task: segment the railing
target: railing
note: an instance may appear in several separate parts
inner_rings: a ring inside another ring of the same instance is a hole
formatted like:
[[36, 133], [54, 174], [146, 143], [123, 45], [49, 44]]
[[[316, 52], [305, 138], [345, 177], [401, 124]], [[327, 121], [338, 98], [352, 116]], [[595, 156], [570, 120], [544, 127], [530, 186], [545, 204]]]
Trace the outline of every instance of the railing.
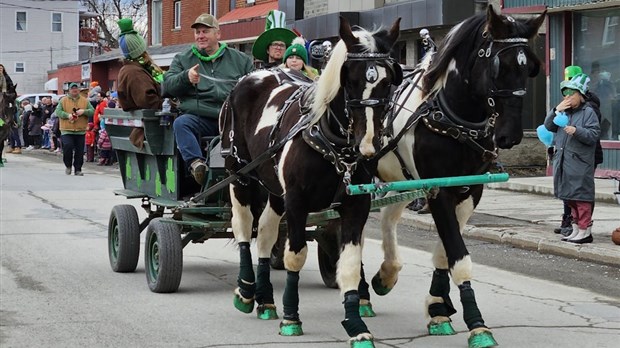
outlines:
[[93, 28], [80, 28], [79, 37], [79, 42], [97, 42], [98, 40], [97, 30]]

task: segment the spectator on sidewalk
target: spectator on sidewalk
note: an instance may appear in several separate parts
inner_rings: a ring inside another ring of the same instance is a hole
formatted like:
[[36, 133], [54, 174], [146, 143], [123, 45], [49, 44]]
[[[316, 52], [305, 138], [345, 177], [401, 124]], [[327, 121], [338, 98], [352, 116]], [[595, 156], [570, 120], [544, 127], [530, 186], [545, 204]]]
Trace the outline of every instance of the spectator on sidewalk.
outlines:
[[60, 120], [60, 127], [63, 151], [63, 161], [65, 165], [65, 174], [70, 175], [73, 167], [75, 176], [83, 176], [82, 169], [84, 158], [85, 136], [89, 117], [93, 117], [94, 109], [87, 98], [83, 97], [80, 93], [79, 87], [77, 83], [71, 83], [69, 87], [69, 94], [61, 99], [56, 110], [56, 114]]
[[28, 127], [29, 146], [25, 149], [28, 150], [39, 149], [41, 146], [42, 129], [41, 116], [42, 109], [40, 104], [36, 103], [32, 105], [32, 110], [29, 116]]
[[[571, 234], [573, 229], [572, 226], [572, 220], [571, 209], [569, 206], [567, 201], [563, 201], [563, 214], [559, 228], [554, 229], [554, 233], [561, 234], [565, 237]], [[597, 95], [590, 90], [588, 90], [585, 96], [586, 103], [593, 109], [597, 116], [599, 123], [601, 122], [600, 101]], [[578, 74], [582, 74], [583, 72], [581, 66], [567, 66], [564, 71], [565, 77], [565, 81], [568, 81]], [[596, 143], [595, 156], [595, 171], [597, 166], [603, 162], [603, 155], [600, 136]], [[553, 154], [554, 150], [552, 147], [547, 153]], [[593, 203], [593, 210], [594, 208], [594, 201]]]
[[97, 165], [112, 165], [112, 149], [111, 142], [109, 136], [105, 128], [100, 130], [99, 135], [98, 143], [97, 145], [100, 150], [100, 154], [99, 155], [100, 159]]
[[573, 221], [573, 229], [571, 234], [561, 240], [580, 244], [593, 242], [593, 238], [591, 233], [592, 211], [595, 190], [594, 185], [595, 151], [597, 141], [600, 135], [600, 125], [595, 112], [585, 99], [588, 89], [589, 77], [584, 74], [578, 74], [568, 81], [562, 81], [560, 88], [564, 99], [547, 114], [544, 123], [546, 129], [555, 133], [555, 152], [553, 161], [554, 177], [554, 194], [557, 198], [568, 201]]
[[95, 146], [95, 141], [96, 135], [94, 129], [94, 123], [90, 122], [89, 121], [85, 135], [86, 155], [86, 162], [94, 162]]

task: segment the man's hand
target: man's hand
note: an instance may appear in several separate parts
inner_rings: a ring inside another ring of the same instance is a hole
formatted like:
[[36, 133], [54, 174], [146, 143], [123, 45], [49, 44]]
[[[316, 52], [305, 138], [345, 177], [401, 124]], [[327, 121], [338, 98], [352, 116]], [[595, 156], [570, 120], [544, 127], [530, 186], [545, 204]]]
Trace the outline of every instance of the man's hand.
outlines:
[[76, 112], [77, 116], [79, 116], [83, 115], [85, 110], [83, 109], [78, 109]]
[[188, 70], [188, 76], [190, 83], [194, 84], [198, 84], [199, 80], [200, 80], [200, 76], [198, 72], [199, 66], [199, 64], [197, 64]]

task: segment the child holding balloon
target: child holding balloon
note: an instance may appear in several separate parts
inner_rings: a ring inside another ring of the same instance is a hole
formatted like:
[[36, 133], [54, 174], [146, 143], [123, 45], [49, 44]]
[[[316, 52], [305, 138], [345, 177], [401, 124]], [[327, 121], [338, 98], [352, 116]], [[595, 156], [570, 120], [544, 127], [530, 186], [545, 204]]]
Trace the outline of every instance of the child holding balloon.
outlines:
[[555, 153], [553, 157], [554, 181], [554, 193], [557, 198], [568, 201], [573, 219], [572, 233], [561, 240], [580, 244], [592, 242], [591, 226], [594, 197], [594, 175], [595, 163], [594, 154], [597, 141], [600, 135], [600, 125], [596, 114], [590, 105], [585, 102], [585, 98], [590, 80], [586, 74], [578, 74], [571, 79], [560, 84], [563, 100], [547, 114], [544, 123], [544, 129], [537, 129], [542, 141], [545, 136], [544, 130], [554, 133]]

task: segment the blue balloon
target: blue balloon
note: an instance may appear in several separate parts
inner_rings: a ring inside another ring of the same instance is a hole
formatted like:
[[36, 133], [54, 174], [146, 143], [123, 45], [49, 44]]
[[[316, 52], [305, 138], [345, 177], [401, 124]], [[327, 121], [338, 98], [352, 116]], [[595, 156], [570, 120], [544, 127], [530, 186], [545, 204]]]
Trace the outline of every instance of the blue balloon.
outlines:
[[545, 146], [549, 147], [552, 145], [553, 141], [554, 135], [552, 132], [548, 131], [546, 127], [543, 125], [541, 125], [536, 128], [537, 135], [539, 139]]
[[553, 121], [553, 123], [562, 128], [566, 127], [568, 125], [569, 121], [569, 119], [565, 112], [558, 112], [554, 118]]

